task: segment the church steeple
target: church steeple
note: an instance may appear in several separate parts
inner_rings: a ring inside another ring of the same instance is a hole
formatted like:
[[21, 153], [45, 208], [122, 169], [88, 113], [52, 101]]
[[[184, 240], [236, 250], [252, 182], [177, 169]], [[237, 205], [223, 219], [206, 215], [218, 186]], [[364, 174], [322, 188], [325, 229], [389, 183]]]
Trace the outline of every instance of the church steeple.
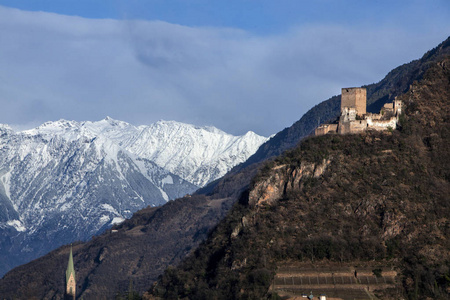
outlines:
[[75, 299], [76, 291], [75, 271], [74, 267], [72, 251], [72, 245], [70, 249], [70, 250], [68, 266], [67, 265], [66, 276], [66, 295]]

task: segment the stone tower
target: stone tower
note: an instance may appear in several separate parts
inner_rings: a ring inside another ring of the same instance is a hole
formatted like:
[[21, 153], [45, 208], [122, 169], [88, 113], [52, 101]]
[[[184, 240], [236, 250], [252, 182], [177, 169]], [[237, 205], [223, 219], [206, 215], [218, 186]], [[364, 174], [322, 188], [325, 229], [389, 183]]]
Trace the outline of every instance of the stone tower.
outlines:
[[342, 88], [341, 95], [341, 114], [345, 108], [350, 109], [355, 109], [358, 116], [362, 116], [362, 115], [366, 114], [366, 97], [367, 93], [365, 88], [358, 88], [355, 87], [351, 88]]
[[396, 116], [401, 114], [402, 112], [402, 101], [397, 99], [397, 97], [395, 97], [395, 99], [393, 103], [394, 109], [394, 113]]
[[72, 250], [72, 246], [71, 246], [69, 258], [69, 260], [66, 272], [66, 293], [67, 299], [75, 299], [76, 292], [76, 288], [75, 273], [73, 259]]

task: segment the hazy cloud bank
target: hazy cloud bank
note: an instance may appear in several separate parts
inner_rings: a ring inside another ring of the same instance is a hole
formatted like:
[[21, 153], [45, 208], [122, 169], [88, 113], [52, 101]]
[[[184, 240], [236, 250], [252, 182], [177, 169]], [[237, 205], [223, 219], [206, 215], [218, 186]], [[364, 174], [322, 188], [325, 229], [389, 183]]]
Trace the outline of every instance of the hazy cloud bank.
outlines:
[[272, 134], [295, 122], [310, 108], [319, 102], [339, 93], [341, 87], [362, 85], [378, 81], [394, 67], [417, 58], [446, 38], [445, 33], [411, 33], [400, 27], [371, 29], [319, 24], [293, 28], [281, 35], [257, 36], [238, 29], [189, 27], [157, 21], [97, 20], [39, 12], [28, 12], [0, 7], [0, 123], [19, 124], [36, 124], [61, 118], [77, 120], [98, 120], [108, 116], [136, 124], [148, 124], [160, 119], [174, 120], [201, 125], [213, 125], [230, 133], [241, 134], [250, 129], [262, 135]]

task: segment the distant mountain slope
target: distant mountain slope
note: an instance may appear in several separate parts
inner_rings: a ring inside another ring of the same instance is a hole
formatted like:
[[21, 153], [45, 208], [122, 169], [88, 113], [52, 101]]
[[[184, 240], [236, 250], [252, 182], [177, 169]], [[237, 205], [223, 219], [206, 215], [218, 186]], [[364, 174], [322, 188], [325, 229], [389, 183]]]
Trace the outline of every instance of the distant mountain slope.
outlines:
[[257, 147], [267, 139], [251, 133], [238, 137], [230, 135], [211, 127], [195, 127], [191, 125], [173, 122], [159, 122], [149, 126], [136, 127], [127, 123], [108, 118], [98, 122], [84, 122], [64, 121], [48, 122], [34, 129], [16, 133], [6, 125], [0, 126], [0, 253], [4, 259], [0, 263], [0, 275], [19, 264], [40, 256], [61, 245], [77, 240], [85, 240], [109, 227], [130, 217], [136, 211], [149, 205], [156, 206], [195, 191], [199, 186], [181, 177], [203, 184], [221, 175], [256, 151]]
[[[78, 294], [82, 294], [84, 299], [113, 299], [120, 292], [127, 290], [131, 280], [136, 291], [145, 291], [165, 269], [168, 264], [177, 263], [204, 239], [210, 228], [214, 226], [224, 215], [220, 212], [225, 210], [221, 205], [226, 205], [224, 200], [209, 201], [203, 196], [194, 196], [171, 201], [161, 207], [148, 207], [134, 214], [132, 218], [113, 228], [119, 232], [109, 231], [84, 243], [74, 243], [73, 248]], [[18, 267], [5, 275], [0, 281], [0, 294], [7, 299], [18, 298], [26, 298], [31, 295], [39, 299], [61, 299], [64, 292], [64, 274], [70, 247], [65, 246], [51, 252], [43, 257], [24, 265]]]
[[[18, 264], [26, 262], [41, 255], [61, 245], [77, 240], [85, 240], [118, 222], [131, 217], [133, 212], [149, 205], [156, 206], [195, 190], [196, 186], [161, 168], [151, 161], [134, 157], [109, 140], [76, 130], [64, 136], [48, 134], [49, 125], [40, 132], [15, 133], [7, 129], [1, 129], [0, 152], [0, 205], [4, 208], [0, 217], [0, 229], [1, 235], [0, 252], [2, 257], [0, 269], [3, 273]], [[66, 129], [72, 125], [58, 123]]]
[[[373, 262], [383, 266], [394, 266], [399, 275], [394, 286], [371, 285], [378, 290], [372, 291], [380, 299], [449, 299], [450, 292], [450, 54], [430, 66], [419, 83], [414, 83], [409, 91], [401, 97], [407, 109], [401, 120], [401, 130], [390, 132], [372, 132], [350, 135], [329, 135], [307, 138], [296, 148], [266, 164], [247, 191], [223, 221], [219, 223], [207, 240], [177, 267], [168, 269], [153, 287], [148, 299], [280, 299], [269, 287], [279, 266], [296, 266], [301, 262], [314, 266], [332, 266], [334, 262], [354, 267]], [[367, 287], [358, 283], [353, 289], [360, 289], [367, 299], [373, 298], [363, 290]], [[343, 290], [340, 297], [353, 299], [350, 289], [348, 295]], [[297, 298], [310, 290], [306, 289], [297, 291]], [[381, 269], [371, 271], [381, 273]]]
[[[248, 188], [262, 161], [295, 146], [303, 136], [308, 134], [316, 126], [318, 118], [324, 122], [333, 116], [333, 105], [339, 106], [335, 97], [315, 107], [290, 128], [283, 130], [265, 145], [251, 161], [235, 168], [222, 178], [208, 185], [193, 196], [175, 200], [159, 208], [148, 208], [135, 213], [131, 219], [116, 227], [118, 235], [106, 233], [86, 243], [77, 244], [74, 248], [75, 267], [79, 275], [77, 279], [81, 285], [78, 291], [79, 296], [86, 295], [85, 299], [103, 297], [114, 297], [116, 291], [125, 291], [131, 281], [138, 292], [150, 287], [159, 274], [168, 266], [177, 265], [186, 254], [192, 252], [230, 208], [241, 197], [242, 203], [246, 203], [246, 193], [241, 193]], [[69, 247], [63, 247], [37, 260], [9, 272], [0, 282], [0, 294], [24, 296], [27, 292], [41, 298], [51, 298], [61, 294], [64, 283], [62, 277], [69, 251]], [[448, 40], [432, 51], [433, 55], [419, 61], [422, 66], [416, 65], [417, 69], [428, 68], [438, 57], [442, 58], [449, 49]], [[388, 95], [395, 96], [401, 94], [394, 88], [400, 80], [402, 73], [397, 73], [392, 83], [386, 82], [385, 89], [393, 88], [392, 94], [387, 90]], [[216, 271], [215, 266], [222, 266], [220, 262], [216, 265], [211, 264], [207, 272], [199, 275], [203, 276]], [[241, 216], [233, 214], [230, 218], [236, 217], [233, 225], [242, 221]], [[254, 282], [259, 281], [259, 271], [250, 276]], [[308, 217], [313, 222], [321, 211]], [[216, 256], [219, 261], [223, 252], [219, 249]], [[253, 241], [251, 238], [246, 241], [239, 239], [242, 244]], [[211, 258], [203, 248], [205, 259]], [[248, 243], [249, 249], [254, 250], [253, 243]], [[238, 286], [235, 281], [230, 286]], [[352, 169], [350, 174], [358, 172]], [[342, 146], [347, 142], [341, 140]], [[266, 278], [264, 270], [262, 279]], [[260, 254], [257, 248], [254, 253]], [[209, 282], [205, 283], [209, 290]], [[263, 261], [265, 256], [259, 256]], [[267, 292], [263, 286], [263, 293]], [[204, 261], [198, 264], [203, 266]], [[271, 170], [270, 165], [266, 170]], [[321, 155], [321, 151], [316, 152]]]

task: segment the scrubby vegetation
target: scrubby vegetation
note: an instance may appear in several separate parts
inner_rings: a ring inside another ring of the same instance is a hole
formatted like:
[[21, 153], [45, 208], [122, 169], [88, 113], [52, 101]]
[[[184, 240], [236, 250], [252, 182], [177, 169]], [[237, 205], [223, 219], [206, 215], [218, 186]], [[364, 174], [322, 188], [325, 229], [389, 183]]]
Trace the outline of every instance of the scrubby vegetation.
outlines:
[[[286, 190], [275, 204], [249, 205], [247, 193], [243, 193], [241, 199], [202, 245], [177, 267], [166, 271], [151, 292], [154, 296], [172, 299], [258, 299], [276, 297], [268, 291], [279, 261], [340, 261], [345, 262], [374, 260], [396, 265], [400, 273], [399, 286], [407, 298], [416, 300], [420, 296], [436, 299], [448, 299], [450, 292], [450, 155], [450, 59], [446, 59], [432, 67], [421, 82], [415, 85], [401, 98], [408, 106], [399, 131], [373, 132], [355, 135], [328, 135], [306, 139], [296, 148], [268, 163], [254, 179], [253, 185], [272, 178], [279, 166], [292, 171], [298, 169], [304, 162], [317, 163], [329, 160], [326, 171], [319, 177], [304, 177], [295, 188]], [[286, 172], [285, 178], [272, 184], [288, 184], [291, 172]], [[388, 300], [392, 295], [381, 294]]]

